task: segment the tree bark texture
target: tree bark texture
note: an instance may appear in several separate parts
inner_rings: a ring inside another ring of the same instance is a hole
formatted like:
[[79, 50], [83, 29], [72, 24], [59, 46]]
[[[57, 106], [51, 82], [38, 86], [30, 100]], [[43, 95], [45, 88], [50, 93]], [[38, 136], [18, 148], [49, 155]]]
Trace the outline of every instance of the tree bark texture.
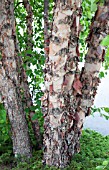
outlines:
[[80, 28], [79, 19], [81, 15], [81, 1], [75, 1], [57, 1], [55, 6], [53, 24], [52, 37], [50, 41], [49, 50], [49, 56], [48, 60], [45, 65], [45, 81], [46, 91], [44, 97], [42, 98], [43, 104], [42, 104], [44, 116], [44, 131], [45, 129], [44, 136], [44, 163], [50, 165], [54, 165], [60, 167], [65, 167], [68, 163], [75, 151], [76, 147], [76, 142], [74, 136], [74, 131], [73, 127], [74, 121], [73, 109], [72, 102], [72, 93], [73, 91], [72, 84], [74, 80], [75, 73], [77, 70], [79, 52], [78, 47], [78, 43]]
[[21, 84], [20, 82], [21, 78], [21, 74], [20, 74], [22, 70], [20, 70], [21, 65], [18, 65], [22, 62], [21, 61], [20, 57], [18, 57], [18, 52], [16, 40], [15, 26], [14, 13], [14, 2], [11, 0], [1, 0], [0, 3], [0, 57], [1, 55], [0, 62], [0, 93], [2, 100], [1, 102], [3, 102], [6, 110], [8, 114], [11, 126], [12, 135], [13, 147], [13, 151], [16, 157], [17, 156], [23, 156], [30, 157], [32, 156], [31, 152], [30, 141], [28, 132], [28, 128], [26, 120], [26, 118], [22, 101], [21, 88], [20, 89]]
[[32, 8], [28, 0], [23, 0], [23, 3], [27, 13], [26, 21], [27, 27], [27, 44], [26, 42], [27, 46], [27, 50], [30, 50], [28, 49], [32, 50], [33, 48], [33, 41], [32, 43], [33, 39], [32, 41], [33, 35], [33, 28], [32, 24], [33, 20], [33, 13]]
[[108, 0], [104, 0], [105, 5], [108, 6], [109, 6], [109, 1]]
[[[103, 39], [109, 34], [109, 6], [98, 6], [96, 13], [90, 28], [90, 32], [88, 37], [87, 39], [88, 47], [88, 51], [86, 56], [85, 57], [85, 64], [83, 68], [81, 73], [80, 80], [82, 84], [81, 94], [80, 99], [78, 103], [78, 114], [81, 120], [81, 115], [85, 115], [84, 116], [84, 117], [90, 114], [90, 109], [93, 104], [95, 96], [97, 92], [97, 88], [100, 82], [99, 76], [99, 72], [102, 65], [103, 60], [104, 62], [105, 51], [105, 47], [101, 46], [100, 44]], [[79, 109], [80, 111], [81, 109], [81, 114], [80, 113]], [[80, 123], [83, 124], [83, 122]]]
[[105, 6], [99, 6], [90, 29], [90, 33], [87, 40], [88, 42], [89, 49], [85, 59], [85, 64], [81, 72], [79, 71], [78, 66], [79, 56], [78, 43], [80, 28], [79, 20], [81, 15], [81, 1], [71, 0], [57, 0], [55, 4], [52, 35], [50, 42], [49, 49], [49, 55], [48, 59], [45, 64], [45, 84], [46, 90], [44, 95], [42, 99], [42, 108], [44, 116], [44, 164], [53, 165], [62, 168], [66, 167], [69, 164], [73, 154], [79, 152], [80, 150], [79, 140], [81, 135], [82, 128], [85, 117], [89, 114], [90, 108], [92, 106], [95, 96], [98, 84], [99, 84], [99, 79], [98, 77], [101, 66], [103, 55], [104, 57], [105, 49], [100, 44], [101, 40], [109, 33], [109, 7]]

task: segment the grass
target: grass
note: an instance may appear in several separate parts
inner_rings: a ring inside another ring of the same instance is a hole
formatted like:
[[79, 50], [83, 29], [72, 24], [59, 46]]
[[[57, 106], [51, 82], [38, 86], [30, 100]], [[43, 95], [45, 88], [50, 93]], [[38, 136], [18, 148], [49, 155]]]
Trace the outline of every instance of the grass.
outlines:
[[[71, 164], [64, 170], [94, 170], [99, 169], [104, 170], [102, 169], [109, 170], [109, 162], [108, 164], [109, 158], [109, 136], [104, 137], [98, 133], [94, 131], [88, 130], [84, 130], [82, 134], [81, 141], [81, 151], [78, 155], [77, 153], [73, 158]], [[23, 162], [25, 163], [20, 163], [16, 164], [16, 163], [13, 159], [12, 153], [13, 152], [8, 150], [7, 153], [5, 153], [0, 156], [0, 161], [1, 165], [0, 166], [0, 170], [11, 170], [9, 169], [16, 170], [57, 170], [57, 168], [51, 167], [43, 167], [42, 162], [42, 151], [34, 151], [33, 156], [29, 163]]]

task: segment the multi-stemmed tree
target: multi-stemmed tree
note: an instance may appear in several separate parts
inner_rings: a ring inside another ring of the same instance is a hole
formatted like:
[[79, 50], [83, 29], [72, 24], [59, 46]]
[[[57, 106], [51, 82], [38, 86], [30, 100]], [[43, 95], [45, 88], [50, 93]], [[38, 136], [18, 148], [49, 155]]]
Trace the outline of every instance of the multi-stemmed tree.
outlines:
[[[44, 138], [43, 142], [44, 146], [44, 154], [43, 163], [51, 166], [53, 165], [62, 168], [66, 167], [70, 162], [71, 159], [74, 154], [80, 151], [80, 144], [79, 140], [81, 136], [82, 129], [85, 117], [90, 114], [90, 109], [93, 104], [99, 82], [99, 73], [105, 53], [105, 48], [101, 45], [101, 41], [109, 34], [109, 1], [105, 0], [102, 4], [98, 4], [97, 10], [91, 24], [89, 34], [87, 38], [87, 53], [85, 57], [85, 63], [83, 68], [79, 71], [78, 64], [80, 60], [79, 44], [79, 40], [81, 29], [80, 20], [82, 13], [82, 0], [55, 0], [53, 15], [53, 19], [50, 30], [49, 25], [49, 11], [48, 0], [44, 0], [45, 9], [44, 10], [44, 33], [45, 53], [46, 59], [44, 72], [45, 74], [45, 85], [46, 89], [42, 98], [42, 107], [44, 119]], [[1, 0], [0, 3], [0, 73], [0, 98], [7, 112], [11, 126], [13, 146], [13, 151], [16, 156], [20, 155], [21, 156], [31, 157], [32, 155], [28, 130], [28, 126], [26, 118], [26, 110], [28, 110], [29, 119], [31, 120], [35, 136], [38, 142], [40, 142], [40, 138], [39, 125], [37, 120], [33, 119], [35, 113], [31, 96], [29, 90], [26, 73], [23, 67], [23, 57], [24, 61], [28, 58], [31, 60], [26, 62], [27, 67], [30, 67], [30, 61], [32, 61], [33, 53], [30, 51], [34, 51], [33, 46], [34, 33], [32, 25], [33, 19], [33, 13], [35, 10], [35, 1], [22, 0], [22, 2], [18, 1], [14, 9], [14, 0]], [[14, 12], [17, 8], [19, 4], [23, 4], [26, 11], [26, 18], [25, 22], [26, 28], [25, 47], [21, 47], [26, 51], [27, 58], [25, 59], [25, 56], [18, 55], [20, 52], [18, 41], [16, 37], [16, 30]]]

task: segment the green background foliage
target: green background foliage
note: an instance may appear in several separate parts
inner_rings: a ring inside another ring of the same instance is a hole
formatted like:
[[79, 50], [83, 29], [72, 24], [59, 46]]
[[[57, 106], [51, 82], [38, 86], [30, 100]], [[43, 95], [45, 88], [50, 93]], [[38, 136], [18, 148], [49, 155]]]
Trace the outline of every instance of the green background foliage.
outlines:
[[[32, 7], [33, 11], [33, 35], [32, 39], [33, 49], [25, 49], [27, 48], [27, 44], [28, 38], [26, 24], [26, 18], [27, 14], [22, 3], [21, 4], [17, 6], [17, 1], [15, 4], [15, 8], [16, 26], [16, 30], [17, 36], [19, 43], [21, 53], [18, 55], [22, 56], [24, 63], [24, 67], [29, 78], [29, 82], [31, 94], [34, 102], [34, 107], [31, 108], [31, 110], [35, 110], [36, 112], [36, 113], [33, 118], [34, 119], [38, 118], [40, 122], [41, 127], [43, 122], [42, 118], [41, 107], [41, 103], [40, 99], [43, 94], [41, 90], [41, 86], [40, 86], [43, 82], [43, 66], [45, 61], [44, 54], [44, 36], [43, 31], [44, 33], [43, 22], [43, 17], [44, 1], [37, 1], [31, 0], [30, 3]], [[28, 68], [27, 63], [29, 63], [29, 67]], [[28, 108], [26, 110], [28, 113]]]

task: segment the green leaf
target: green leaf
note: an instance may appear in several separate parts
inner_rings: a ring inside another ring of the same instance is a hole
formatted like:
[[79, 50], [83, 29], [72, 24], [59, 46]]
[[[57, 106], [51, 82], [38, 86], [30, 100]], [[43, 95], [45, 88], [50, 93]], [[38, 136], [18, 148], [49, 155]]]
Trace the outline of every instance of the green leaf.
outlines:
[[36, 106], [31, 106], [30, 109], [31, 111], [35, 111], [36, 110]]
[[0, 122], [5, 123], [6, 121], [6, 111], [4, 110], [0, 110]]
[[103, 165], [102, 163], [103, 166], [107, 166], [109, 162], [107, 161], [103, 161]]
[[109, 46], [109, 35], [108, 35], [102, 40], [101, 45], [105, 46]]
[[102, 78], [104, 77], [104, 72], [100, 72], [99, 77]]
[[104, 114], [101, 115], [104, 116], [105, 119], [108, 120], [109, 120], [109, 116], [108, 116]]
[[95, 1], [96, 0], [91, 0], [91, 11], [94, 12], [97, 10], [97, 5]]
[[30, 111], [29, 107], [28, 109], [27, 107], [25, 110], [26, 113], [29, 113]]
[[97, 166], [96, 169], [99, 170], [103, 170], [104, 166]]
[[104, 110], [105, 112], [109, 113], [109, 108], [105, 107]]
[[36, 120], [37, 118], [37, 114], [35, 114], [32, 116], [32, 120]]

